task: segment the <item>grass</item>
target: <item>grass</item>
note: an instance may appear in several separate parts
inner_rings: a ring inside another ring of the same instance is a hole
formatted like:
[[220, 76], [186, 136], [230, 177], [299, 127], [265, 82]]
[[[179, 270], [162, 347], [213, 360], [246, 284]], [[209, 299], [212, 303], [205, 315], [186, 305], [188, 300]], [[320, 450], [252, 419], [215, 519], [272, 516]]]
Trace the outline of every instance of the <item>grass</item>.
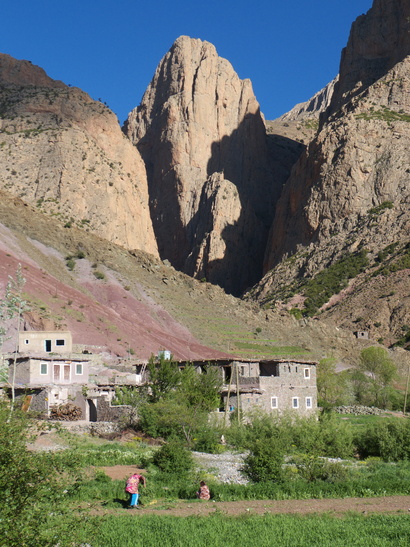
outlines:
[[387, 108], [388, 107], [384, 107], [380, 110], [374, 110], [370, 109], [370, 111], [359, 114], [355, 116], [357, 119], [372, 120], [376, 119], [385, 121], [390, 124], [391, 122], [398, 121], [410, 122], [410, 115], [403, 112], [399, 112], [393, 111]]
[[94, 528], [91, 536], [84, 535], [84, 541], [92, 542], [93, 547], [147, 547], [161, 545], [161, 547], [194, 547], [198, 546], [217, 547], [233, 547], [253, 544], [262, 547], [274, 545], [279, 546], [305, 547], [309, 546], [356, 547], [365, 547], [408, 546], [410, 538], [409, 515], [372, 515], [368, 516], [353, 514], [338, 518], [328, 515], [293, 516], [289, 515], [275, 515], [228, 517], [216, 512], [208, 517], [181, 517], [145, 515], [132, 517], [128, 514], [120, 517], [107, 517], [93, 520]]
[[367, 426], [367, 425], [380, 423], [381, 421], [385, 421], [388, 415], [359, 415], [339, 414], [335, 414], [336, 418], [343, 421], [348, 423], [353, 426]]

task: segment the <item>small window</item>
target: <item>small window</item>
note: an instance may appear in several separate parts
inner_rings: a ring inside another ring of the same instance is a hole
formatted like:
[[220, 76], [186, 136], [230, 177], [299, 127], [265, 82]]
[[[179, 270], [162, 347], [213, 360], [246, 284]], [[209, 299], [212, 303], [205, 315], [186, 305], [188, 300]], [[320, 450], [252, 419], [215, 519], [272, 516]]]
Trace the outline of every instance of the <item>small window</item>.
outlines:
[[312, 407], [312, 398], [310, 397], [306, 397], [306, 407], [307, 409], [311, 409]]
[[304, 377], [305, 379], [309, 379], [310, 377], [310, 370], [309, 368], [305, 368], [304, 371]]
[[82, 375], [83, 373], [83, 365], [81, 364], [76, 364], [76, 375]]
[[28, 345], [29, 344], [29, 340], [27, 339], [25, 339], [24, 342], [25, 345]]
[[48, 367], [47, 363], [41, 363], [40, 366], [40, 374], [43, 375], [47, 375], [48, 373]]
[[278, 407], [278, 398], [276, 397], [271, 397], [271, 408], [273, 409], [277, 409]]
[[292, 397], [292, 408], [296, 409], [299, 408], [299, 399], [298, 397], [294, 397], [293, 399]]
[[64, 346], [65, 344], [65, 340], [63, 339], [57, 339], [56, 342], [56, 346]]

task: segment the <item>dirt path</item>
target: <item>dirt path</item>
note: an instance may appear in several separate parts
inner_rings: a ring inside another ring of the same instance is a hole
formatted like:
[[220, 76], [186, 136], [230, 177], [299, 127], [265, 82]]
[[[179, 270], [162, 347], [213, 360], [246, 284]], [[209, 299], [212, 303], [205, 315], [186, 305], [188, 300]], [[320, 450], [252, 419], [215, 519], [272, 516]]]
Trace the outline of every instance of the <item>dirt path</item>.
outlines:
[[279, 501], [267, 500], [238, 501], [228, 502], [217, 502], [211, 501], [207, 502], [195, 500], [190, 501], [182, 500], [175, 501], [157, 500], [141, 506], [137, 509], [127, 509], [126, 507], [117, 509], [106, 508], [102, 506], [91, 509], [90, 513], [97, 516], [125, 514], [132, 516], [147, 514], [165, 515], [182, 517], [195, 516], [207, 516], [217, 513], [229, 516], [236, 516], [245, 514], [252, 515], [283, 514], [298, 514], [302, 515], [309, 514], [327, 513], [340, 516], [346, 513], [353, 512], [364, 514], [378, 513], [403, 514], [410, 514], [410, 496], [387, 496], [389, 497], [368, 498], [322, 499], [298, 500], [283, 500]]
[[341, 514], [352, 511], [362, 513], [404, 513], [409, 514], [410, 508], [410, 496], [390, 496], [377, 498], [356, 498], [338, 499], [286, 500], [280, 501], [260, 500], [229, 502], [203, 502], [199, 501], [187, 502], [183, 501], [164, 507], [164, 505], [157, 507], [153, 504], [146, 507], [142, 507], [137, 511], [129, 510], [129, 512], [137, 512], [141, 514], [163, 514], [175, 516], [209, 515], [218, 512], [233, 516], [243, 514], [290, 514], [327, 513]]

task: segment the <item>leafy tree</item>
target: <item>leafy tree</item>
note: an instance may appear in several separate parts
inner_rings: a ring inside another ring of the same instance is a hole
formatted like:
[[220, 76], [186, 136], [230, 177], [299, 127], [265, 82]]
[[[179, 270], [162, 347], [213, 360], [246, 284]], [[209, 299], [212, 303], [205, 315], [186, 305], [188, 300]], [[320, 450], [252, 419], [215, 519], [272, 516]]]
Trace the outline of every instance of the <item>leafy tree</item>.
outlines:
[[394, 362], [389, 356], [385, 348], [372, 346], [361, 351], [359, 363], [359, 370], [368, 376], [370, 381], [370, 386], [375, 406], [383, 408], [387, 408], [392, 381], [395, 377], [397, 373], [397, 368]]
[[147, 402], [141, 405], [139, 411], [141, 428], [149, 435], [169, 438], [176, 436], [185, 440], [191, 446], [195, 433], [205, 426], [209, 412], [217, 408], [220, 399], [219, 392], [222, 380], [217, 369], [207, 366], [200, 374], [191, 363], [181, 370], [176, 361], [162, 359], [157, 363], [151, 357], [148, 367], [150, 375], [150, 381], [149, 385], [151, 392]]
[[208, 414], [193, 412], [191, 408], [183, 401], [174, 395], [160, 400], [154, 403], [146, 403], [141, 406], [139, 415], [140, 417], [140, 426], [144, 432], [153, 437], [164, 437], [165, 439], [176, 438], [183, 439], [191, 446], [195, 431], [205, 423]]
[[149, 384], [151, 391], [151, 402], [157, 402], [172, 390], [176, 388], [181, 382], [181, 373], [177, 362], [172, 359], [166, 359], [162, 355], [158, 361], [152, 354], [147, 366], [150, 380]]
[[218, 406], [220, 401], [219, 391], [222, 385], [222, 377], [216, 367], [208, 366], [200, 374], [196, 371], [194, 366], [190, 365], [183, 368], [181, 382], [177, 389], [177, 392], [190, 408], [206, 412], [214, 411]]
[[[21, 264], [19, 264], [15, 277], [9, 276], [4, 298], [0, 302], [0, 318], [4, 319], [6, 318], [10, 320], [16, 319], [16, 333], [15, 348], [12, 370], [12, 378], [10, 383], [12, 392], [12, 401], [10, 409], [10, 413], [14, 410], [15, 400], [15, 384], [18, 342], [18, 338], [20, 330], [23, 314], [30, 309], [27, 302], [23, 296], [23, 289], [26, 281], [21, 272]], [[0, 334], [3, 340], [5, 328], [3, 328]]]
[[347, 387], [345, 378], [336, 373], [336, 363], [334, 358], [324, 358], [319, 363], [317, 369], [317, 379], [318, 399], [319, 405], [326, 409], [343, 403], [343, 402], [346, 397]]
[[[26, 444], [30, 438], [30, 431], [34, 426], [27, 417], [17, 410], [10, 416], [8, 406], [4, 401], [0, 406], [0, 489], [2, 500], [0, 507], [0, 546], [15, 547], [28, 547], [64, 545], [73, 545], [75, 540], [75, 530], [65, 502], [76, 484], [76, 462], [72, 459], [66, 459], [63, 470], [61, 462], [56, 455], [38, 453], [27, 450]], [[51, 536], [48, 530], [52, 530]]]

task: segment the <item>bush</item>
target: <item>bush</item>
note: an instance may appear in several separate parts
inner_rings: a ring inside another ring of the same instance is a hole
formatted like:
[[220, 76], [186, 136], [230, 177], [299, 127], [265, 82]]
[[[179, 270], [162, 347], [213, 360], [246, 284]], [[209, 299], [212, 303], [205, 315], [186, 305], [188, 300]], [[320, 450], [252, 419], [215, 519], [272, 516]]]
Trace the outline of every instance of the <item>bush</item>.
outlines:
[[194, 450], [214, 454], [219, 454], [226, 450], [224, 446], [220, 444], [220, 439], [221, 435], [217, 429], [207, 425], [203, 426], [196, 433], [196, 437], [194, 440]]
[[410, 460], [410, 421], [397, 419], [396, 420], [388, 420], [368, 426], [365, 431], [357, 436], [356, 441], [357, 447], [359, 454], [362, 458], [367, 458], [370, 456], [382, 458], [385, 462], [396, 462], [402, 460]]
[[318, 457], [310, 455], [299, 455], [292, 458], [292, 462], [295, 466], [298, 472], [298, 476], [309, 482], [313, 482], [317, 480], [327, 481], [332, 483], [339, 482], [343, 482], [347, 480], [349, 475], [348, 469], [339, 462], [329, 462], [328, 460]]
[[171, 474], [186, 475], [193, 469], [194, 463], [191, 452], [179, 441], [173, 440], [161, 447], [154, 455], [152, 461], [161, 471]]
[[93, 272], [95, 277], [100, 280], [104, 280], [105, 278], [105, 274], [102, 272], [98, 270], [96, 270]]
[[263, 482], [268, 481], [277, 482], [281, 482], [284, 477], [283, 467], [284, 461], [284, 449], [277, 443], [277, 439], [271, 439], [257, 440], [249, 456], [245, 457], [243, 471], [253, 482]]

